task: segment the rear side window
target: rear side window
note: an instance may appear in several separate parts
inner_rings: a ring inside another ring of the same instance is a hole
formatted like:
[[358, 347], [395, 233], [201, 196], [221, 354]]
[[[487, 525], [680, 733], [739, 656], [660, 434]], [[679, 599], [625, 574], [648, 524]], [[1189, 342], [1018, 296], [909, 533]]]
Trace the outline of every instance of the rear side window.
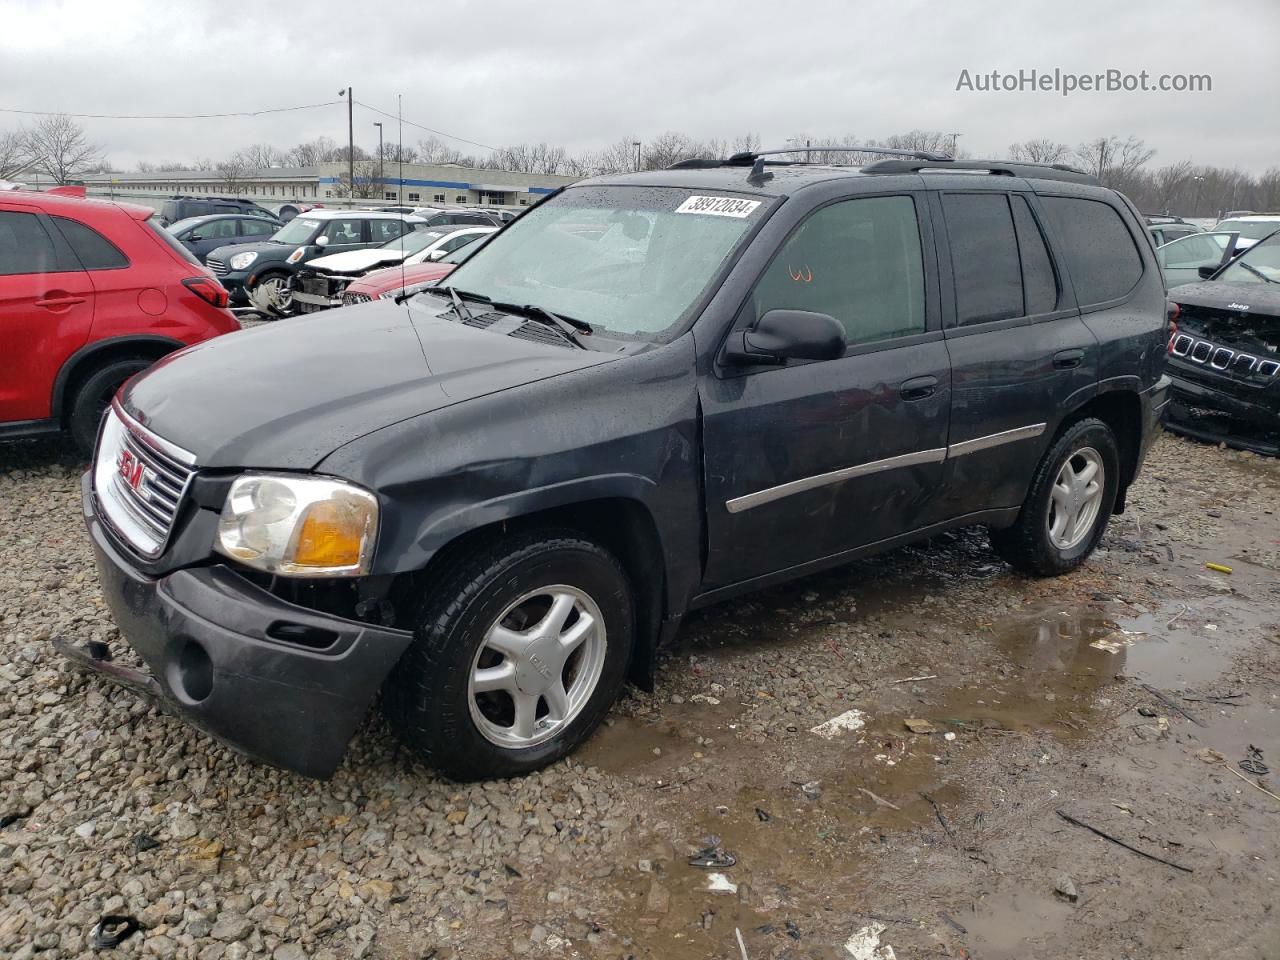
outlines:
[[1056, 278], [1045, 240], [1025, 198], [1019, 194], [1011, 197], [1020, 254], [1025, 305], [1024, 313], [1031, 316], [1052, 312], [1058, 307], [1058, 288]]
[[1008, 198], [1003, 194], [944, 194], [943, 201], [955, 283], [957, 322], [961, 326], [1024, 316], [1024, 309], [1019, 252]]
[[91, 227], [69, 218], [55, 216], [52, 218], [77, 257], [86, 270], [107, 270], [123, 268], [129, 266], [129, 260], [114, 244]]
[[61, 271], [54, 245], [36, 215], [27, 213], [0, 211], [0, 275], [16, 275], [53, 273]]
[[757, 318], [772, 309], [794, 309], [830, 314], [844, 326], [849, 345], [917, 334], [925, 332], [924, 285], [920, 238], [914, 203], [909, 196], [865, 198], [838, 202], [815, 211], [788, 239], [756, 285], [753, 298]]
[[1081, 198], [1047, 196], [1040, 199], [1063, 247], [1062, 253], [1081, 308], [1126, 296], [1140, 280], [1143, 270], [1141, 257], [1131, 235], [1118, 211], [1105, 202]]

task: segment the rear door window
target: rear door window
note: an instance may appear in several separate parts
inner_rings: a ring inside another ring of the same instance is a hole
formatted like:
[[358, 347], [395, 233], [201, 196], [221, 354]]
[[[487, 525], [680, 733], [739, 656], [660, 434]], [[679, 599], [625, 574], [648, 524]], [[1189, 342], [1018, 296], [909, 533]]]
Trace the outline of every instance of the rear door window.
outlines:
[[274, 233], [278, 228], [274, 223], [264, 220], [243, 220], [239, 221], [243, 236], [267, 237]]
[[1119, 212], [1109, 204], [1102, 201], [1076, 197], [1042, 196], [1041, 202], [1063, 248], [1060, 252], [1064, 259], [1081, 308], [1123, 298], [1138, 284], [1143, 272], [1142, 260], [1134, 241]]
[[386, 243], [397, 238], [407, 231], [407, 227], [404, 221], [389, 219], [370, 220], [371, 241], [376, 244]]
[[1045, 240], [1025, 197], [1015, 194], [1011, 199], [1020, 255], [1024, 295], [1024, 311], [1026, 315], [1035, 315], [1053, 312], [1058, 306], [1059, 291], [1055, 273]]
[[53, 220], [86, 270], [106, 270], [123, 268], [129, 266], [129, 260], [114, 244], [91, 227], [70, 218], [54, 216]]
[[1025, 316], [1019, 251], [1008, 197], [1004, 194], [953, 194], [942, 195], [955, 287], [957, 324], [961, 326]]
[[62, 272], [53, 242], [35, 214], [0, 210], [0, 275], [18, 275]]

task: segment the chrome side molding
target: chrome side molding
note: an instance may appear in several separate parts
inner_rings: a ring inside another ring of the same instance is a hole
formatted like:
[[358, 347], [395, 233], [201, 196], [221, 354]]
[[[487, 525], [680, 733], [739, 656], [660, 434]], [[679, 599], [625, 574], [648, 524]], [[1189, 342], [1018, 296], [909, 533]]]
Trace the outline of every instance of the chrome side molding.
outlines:
[[1016, 428], [950, 445], [947, 449], [949, 457], [956, 457], [988, 449], [1003, 444], [1041, 436], [1047, 428], [1047, 423], [1039, 423]]

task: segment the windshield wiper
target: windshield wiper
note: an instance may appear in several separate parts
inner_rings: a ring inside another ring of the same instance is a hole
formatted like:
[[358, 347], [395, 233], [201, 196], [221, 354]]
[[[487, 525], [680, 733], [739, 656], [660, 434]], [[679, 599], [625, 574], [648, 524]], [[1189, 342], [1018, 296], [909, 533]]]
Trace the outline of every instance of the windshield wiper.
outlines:
[[555, 313], [544, 307], [533, 304], [520, 305], [511, 303], [492, 302], [491, 306], [496, 309], [523, 315], [534, 321], [551, 328], [563, 335], [565, 339], [581, 349], [590, 349], [577, 337], [577, 331], [590, 335], [594, 332], [591, 325], [582, 320]]
[[1236, 264], [1242, 267], [1269, 283], [1275, 283], [1279, 282], [1267, 276], [1259, 270], [1245, 262], [1241, 261]]

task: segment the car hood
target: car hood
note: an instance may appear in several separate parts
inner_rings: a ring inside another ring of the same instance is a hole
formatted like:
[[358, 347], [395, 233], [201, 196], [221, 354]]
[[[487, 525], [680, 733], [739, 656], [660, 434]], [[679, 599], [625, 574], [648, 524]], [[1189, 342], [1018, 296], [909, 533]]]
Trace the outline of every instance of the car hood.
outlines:
[[251, 252], [259, 253], [259, 256], [254, 265], [265, 260], [283, 260], [299, 246], [294, 245], [265, 241], [225, 245], [213, 249], [208, 256], [226, 260], [229, 256]]
[[1169, 299], [1182, 305], [1185, 311], [1189, 306], [1227, 311], [1242, 315], [1259, 315], [1280, 316], [1280, 285], [1261, 282], [1219, 281], [1198, 282], [1175, 286], [1169, 290]]
[[613, 360], [617, 355], [560, 347], [492, 333], [440, 317], [451, 309], [436, 298], [418, 298], [406, 304], [382, 301], [284, 320], [216, 338], [167, 356], [127, 385], [121, 397], [125, 410], [157, 435], [193, 453], [200, 467], [309, 469], [341, 445], [399, 421], [471, 399]]
[[438, 280], [448, 275], [455, 268], [455, 264], [441, 264], [434, 263], [409, 266], [404, 268], [396, 267], [374, 271], [366, 274], [350, 285], [347, 290], [351, 292], [363, 292], [375, 295], [394, 289]]
[[375, 248], [350, 251], [320, 257], [309, 261], [308, 265], [311, 269], [338, 273], [350, 273], [363, 272], [378, 266], [399, 262], [403, 257], [403, 252]]

